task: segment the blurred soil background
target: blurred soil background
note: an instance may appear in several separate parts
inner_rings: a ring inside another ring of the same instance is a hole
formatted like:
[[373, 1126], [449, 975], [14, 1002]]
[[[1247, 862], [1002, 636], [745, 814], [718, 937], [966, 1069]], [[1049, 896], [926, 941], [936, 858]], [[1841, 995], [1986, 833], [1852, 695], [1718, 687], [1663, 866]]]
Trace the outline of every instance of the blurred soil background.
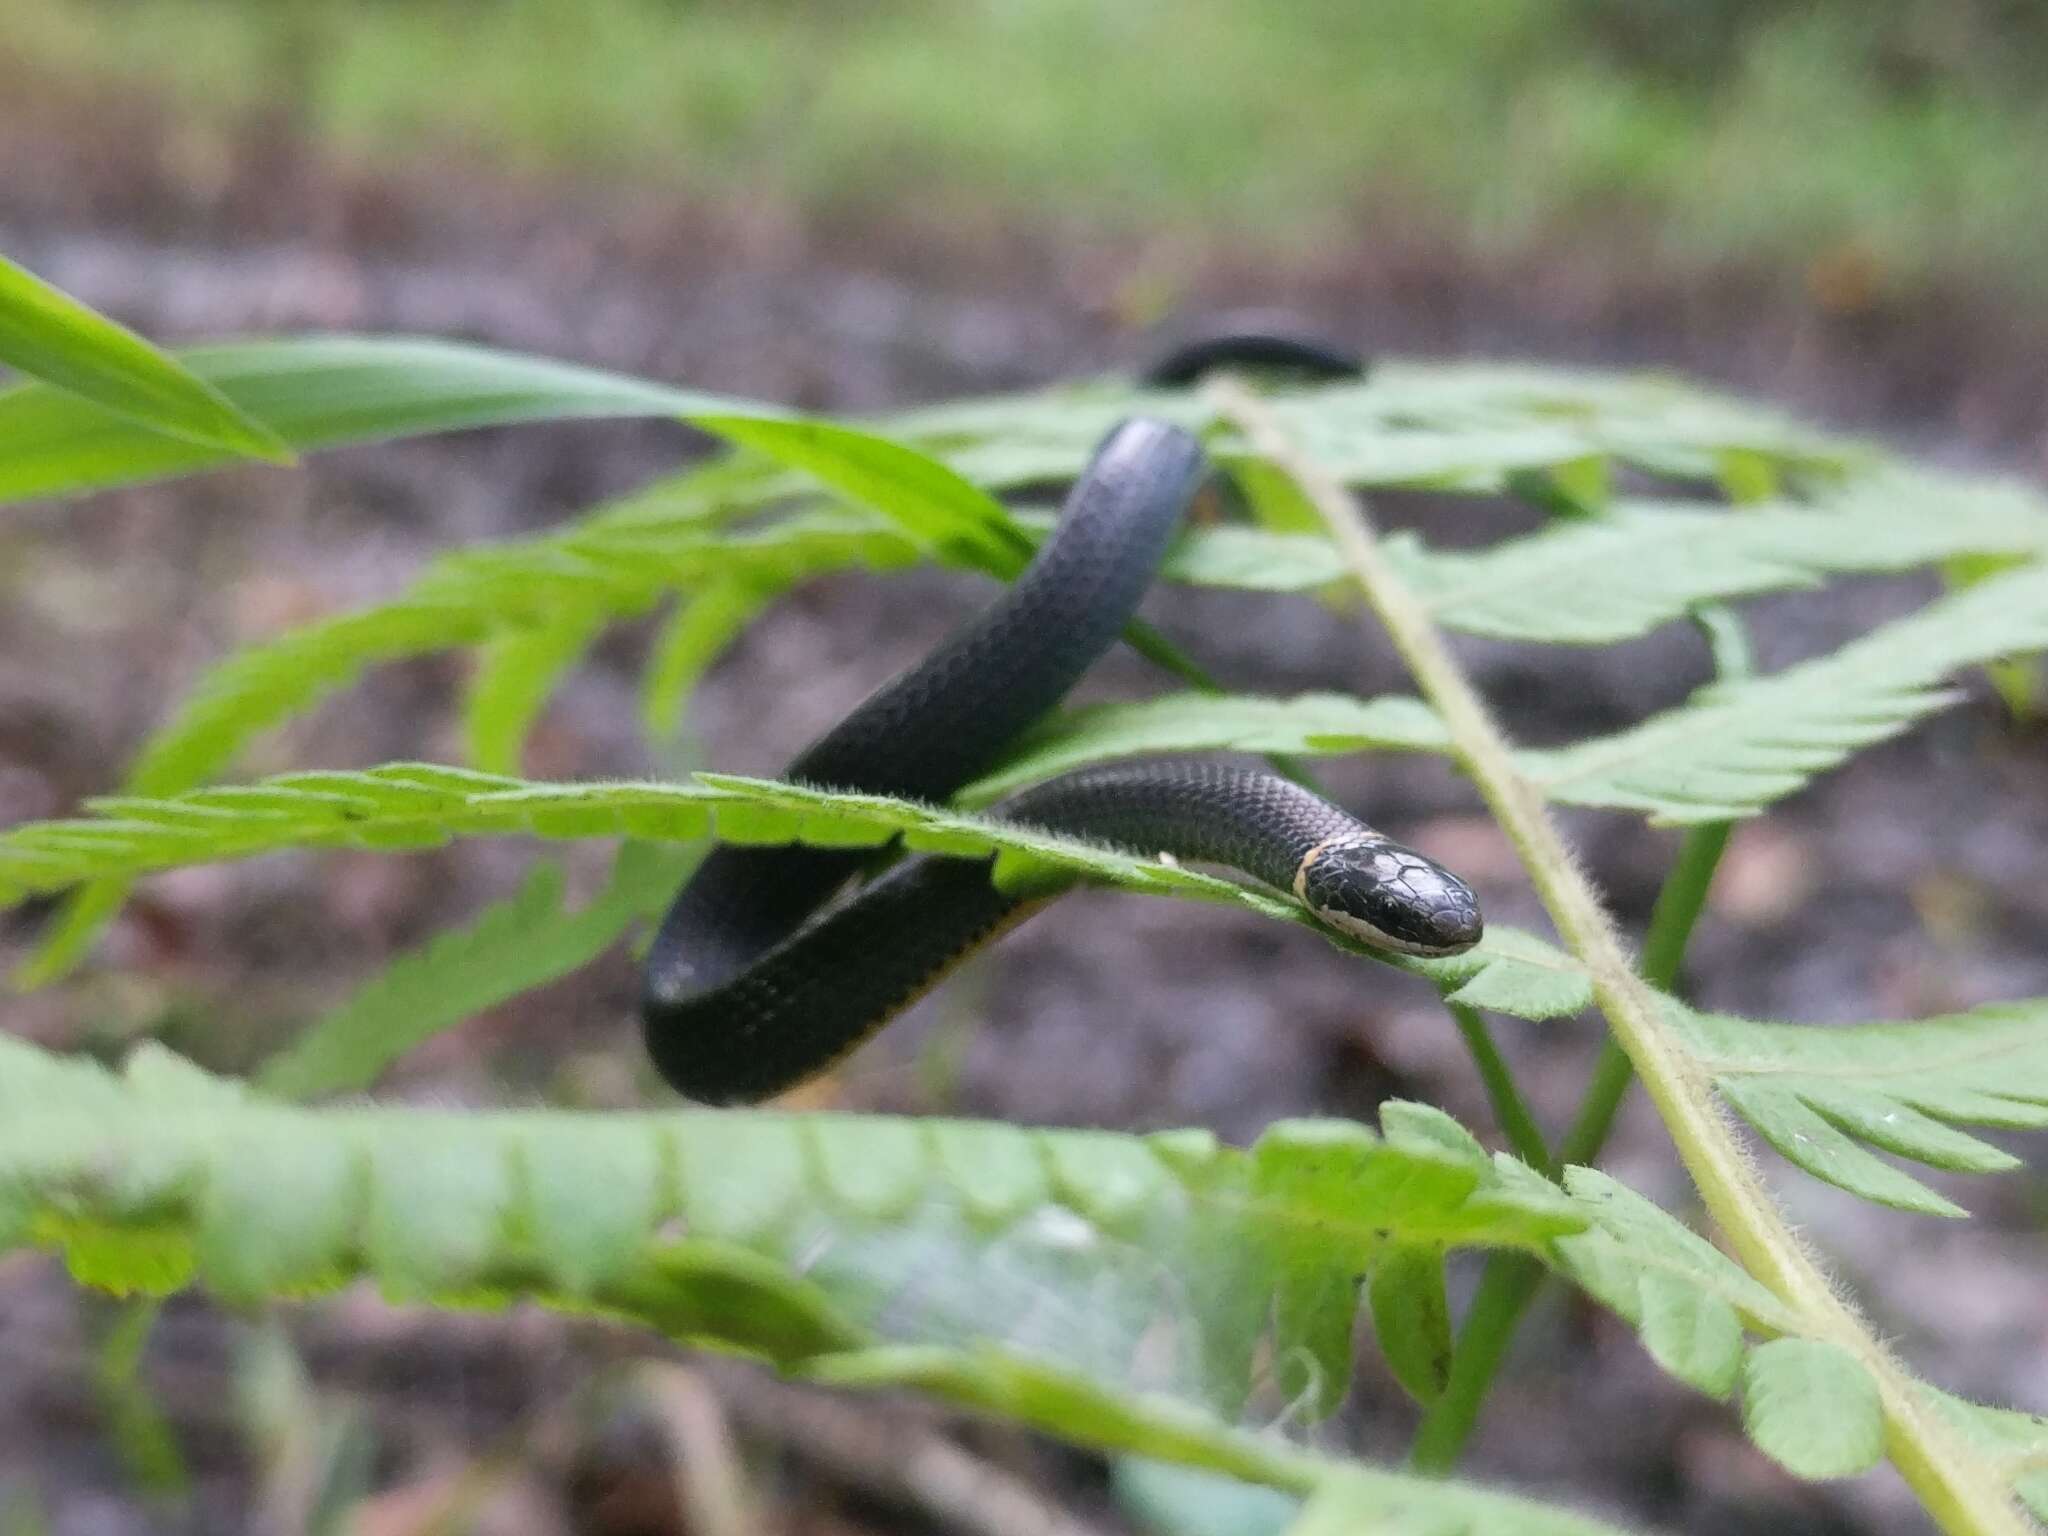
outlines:
[[[1480, 0], [1434, 7], [1182, 0], [873, 0], [851, 7], [633, 0], [0, 0], [0, 250], [161, 340], [328, 328], [458, 336], [831, 411], [868, 411], [1128, 364], [1157, 328], [1245, 304], [1284, 308], [1372, 351], [1680, 369], [1956, 466], [2048, 474], [2048, 11], [2022, 0]], [[907, 1406], [833, 1400], [545, 1314], [434, 1317], [353, 1293], [269, 1324], [182, 1300], [152, 1317], [74, 1293], [42, 1262], [0, 1264], [0, 1530], [94, 1536], [152, 1531], [601, 1533], [1131, 1530], [1088, 1458]], [[139, 742], [214, 658], [285, 628], [391, 595], [435, 551], [545, 528], [702, 450], [682, 431], [643, 423], [477, 432], [11, 512], [0, 523], [0, 825], [63, 813], [114, 785]], [[950, 984], [815, 1097], [854, 1106], [1124, 1127], [1198, 1123], [1239, 1139], [1284, 1114], [1359, 1114], [1398, 1092], [1489, 1124], [1474, 1078], [1432, 998], [1292, 932], [1170, 902], [1071, 897]], [[2042, 739], [1973, 684], [1968, 702], [1738, 831], [1694, 949], [1697, 995], [1741, 1013], [1818, 1021], [1914, 1016], [2048, 991], [2048, 779]], [[529, 849], [481, 845], [420, 857], [337, 855], [189, 871], [148, 884], [85, 975], [0, 1006], [10, 1031], [110, 1054], [151, 1035], [220, 1069], [244, 1068], [405, 947], [512, 889]], [[1556, 1298], [1535, 1316], [1476, 1442], [1471, 1469], [1676, 1532], [1896, 1532], [1919, 1519], [1885, 1475], [1826, 1489], [1793, 1484], [1746, 1447], [1728, 1412], [1662, 1379], [1610, 1318]], [[546, 717], [526, 766], [543, 778], [648, 772], [690, 761], [765, 773], [986, 595], [969, 579], [928, 574], [821, 581], [778, 605], [713, 672], [675, 762], [650, 758], [633, 707], [639, 632], [608, 641]], [[2042, 1178], [2026, 1172], [1943, 1185], [1979, 1216], [1965, 1227], [1881, 1212], [1779, 1169], [1786, 1198], [1914, 1361], [1951, 1389], [2048, 1411]], [[431, 1102], [633, 1104], [653, 1094], [631, 1027], [632, 967], [617, 956], [415, 1052], [383, 1091]], [[1519, 735], [1543, 743], [1620, 726], [1705, 680], [1705, 645], [1678, 626], [1608, 651], [1462, 647]], [[1157, 620], [1236, 687], [1402, 688], [1384, 645], [1312, 603], [1176, 592], [1154, 598]], [[459, 658], [389, 668], [251, 754], [248, 770], [454, 756]], [[1433, 760], [1334, 764], [1340, 794], [1472, 875], [1496, 919], [1542, 925], [1508, 855], [1458, 779]], [[1934, 591], [1915, 577], [1749, 603], [1764, 666], [1818, 653]], [[1639, 929], [1674, 842], [1623, 818], [1583, 814], [1571, 828], [1624, 919]], [[1598, 1039], [1588, 1025], [1501, 1023], [1504, 1042], [1551, 1125], [1564, 1123]], [[1385, 520], [1465, 543], [1536, 525], [1530, 508], [1407, 495], [1380, 501]], [[1395, 1457], [1413, 1417], [1370, 1358], [1355, 1409], [1323, 1442]], [[1670, 1205], [1686, 1196], [1658, 1127], [1637, 1105], [1608, 1163]], [[1139, 695], [1161, 682], [1119, 656], [1088, 691]], [[27, 952], [34, 913], [0, 926], [0, 964]]]

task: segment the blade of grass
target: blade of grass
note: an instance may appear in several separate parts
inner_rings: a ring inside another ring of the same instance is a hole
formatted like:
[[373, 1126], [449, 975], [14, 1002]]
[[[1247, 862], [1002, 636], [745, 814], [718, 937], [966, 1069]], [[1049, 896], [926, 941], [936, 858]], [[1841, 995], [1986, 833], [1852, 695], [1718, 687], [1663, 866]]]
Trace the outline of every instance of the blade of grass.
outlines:
[[274, 433], [242, 411], [219, 390], [140, 337], [0, 255], [0, 362], [153, 431], [228, 454], [286, 464], [296, 462], [290, 449]]

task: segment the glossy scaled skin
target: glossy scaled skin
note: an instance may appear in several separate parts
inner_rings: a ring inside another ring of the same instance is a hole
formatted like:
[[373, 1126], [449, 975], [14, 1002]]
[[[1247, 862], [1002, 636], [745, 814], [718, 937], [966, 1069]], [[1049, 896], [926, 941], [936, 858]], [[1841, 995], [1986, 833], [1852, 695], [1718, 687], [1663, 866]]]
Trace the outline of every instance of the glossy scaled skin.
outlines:
[[[916, 666], [883, 686], [788, 766], [786, 778], [827, 787], [940, 801], [995, 764], [1016, 738], [1051, 709], [1114, 640], [1137, 607], [1208, 466], [1194, 437], [1166, 423], [1137, 418], [1114, 429], [1070, 494], [1054, 535], [1000, 599]], [[749, 1011], [768, 1004], [756, 991], [721, 991], [864, 867], [866, 856], [813, 849], [719, 847], [705, 860], [668, 913], [650, 950], [642, 1012], [650, 1049], [665, 1077], [685, 1095], [713, 1100], [755, 1096], [735, 1088], [755, 1071], [742, 1057], [751, 1042], [774, 1032]], [[803, 1021], [792, 1011], [784, 1028], [794, 1035], [841, 1033], [819, 1017]], [[849, 999], [865, 999], [866, 987], [854, 984]]]
[[[997, 890], [987, 860], [912, 858], [818, 918], [811, 916], [874, 857], [809, 848], [717, 848], [677, 898], [651, 949], [642, 1011], [650, 1053], [666, 1079], [683, 1094], [711, 1102], [752, 1102], [827, 1068], [981, 944], [1056, 893], [1038, 889], [1027, 899]], [[884, 686], [789, 767], [790, 780], [937, 802], [994, 765], [1022, 732], [1050, 710], [1131, 618], [1206, 470], [1198, 443], [1176, 427], [1138, 418], [1112, 432], [1069, 497], [1055, 534], [1005, 595], [911, 670]], [[1332, 926], [1406, 953], [1454, 953], [1479, 939], [1477, 902], [1453, 876], [1280, 777], [1205, 761], [1088, 768], [1025, 790], [994, 808], [994, 816], [1147, 854], [1226, 864], [1295, 895]]]
[[1476, 896], [1464, 883], [1428, 857], [1377, 834], [1339, 837], [1310, 851], [1297, 870], [1291, 888], [1309, 910], [1332, 927], [1381, 948], [1414, 956], [1443, 956], [1462, 952], [1477, 943], [1484, 930]]
[[1247, 315], [1220, 319], [1210, 328], [1179, 341], [1155, 357], [1139, 371], [1139, 382], [1153, 388], [1178, 388], [1194, 385], [1210, 372], [1223, 368], [1291, 374], [1311, 380], [1361, 380], [1368, 369], [1364, 356], [1293, 327], [1283, 319]]

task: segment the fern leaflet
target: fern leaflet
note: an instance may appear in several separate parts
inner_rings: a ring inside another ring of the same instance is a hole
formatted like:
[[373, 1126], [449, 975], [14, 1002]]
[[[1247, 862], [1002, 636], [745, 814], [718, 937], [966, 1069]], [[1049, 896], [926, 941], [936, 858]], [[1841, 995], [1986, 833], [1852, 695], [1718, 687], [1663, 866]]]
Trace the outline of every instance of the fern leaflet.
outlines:
[[1441, 624], [1468, 632], [1555, 643], [1594, 644], [1627, 640], [1684, 615], [1699, 604], [1771, 590], [1817, 585], [1827, 574], [1902, 570], [1969, 554], [2041, 555], [2048, 552], [2048, 512], [2038, 500], [1992, 494], [1968, 495], [1903, 477], [1881, 477], [1812, 507], [1782, 503], [1725, 513], [1679, 503], [1623, 502], [1602, 519], [1568, 523], [1471, 553], [1421, 551], [1411, 542], [1389, 546], [1404, 574]]
[[[1385, 1137], [1341, 1121], [1284, 1123], [1242, 1153], [1190, 1132], [1147, 1137], [1019, 1130], [998, 1124], [698, 1111], [639, 1115], [471, 1114], [355, 1108], [310, 1112], [267, 1103], [150, 1047], [120, 1077], [0, 1039], [0, 1242], [56, 1247], [86, 1282], [155, 1294], [200, 1282], [233, 1300], [325, 1289], [369, 1274], [392, 1296], [463, 1300], [510, 1294], [619, 1311], [667, 1332], [763, 1348], [782, 1361], [884, 1342], [954, 1351], [987, 1345], [1127, 1391], [1163, 1393], [1229, 1423], [1255, 1392], [1271, 1389], [1333, 1405], [1348, 1374], [1356, 1285], [1391, 1244], [1512, 1246], [1534, 1252], [1584, 1222], [1555, 1189], [1509, 1184], [1492, 1165], [1390, 1121]], [[739, 1288], [763, 1305], [734, 1311]]]
[[257, 1087], [273, 1096], [300, 1099], [368, 1090], [393, 1061], [439, 1032], [586, 965], [612, 946], [636, 920], [657, 914], [674, 894], [692, 861], [686, 853], [630, 842], [622, 847], [608, 886], [577, 911], [566, 910], [562, 867], [553, 861], [539, 861], [518, 893], [486, 909], [467, 925], [442, 931], [419, 949], [400, 954], [344, 1003], [321, 1018], [254, 1075]]
[[437, 846], [457, 837], [527, 835], [549, 838], [632, 838], [685, 843], [711, 835], [735, 842], [878, 846], [901, 834], [910, 849], [968, 857], [997, 856], [997, 880], [1090, 879], [1141, 891], [1231, 903], [1308, 928], [1333, 944], [1422, 976], [1472, 1004], [1548, 1018], [1579, 1011], [1591, 995], [1584, 971], [1550, 945], [1511, 928], [1498, 927], [1474, 950], [1444, 959], [1414, 959], [1372, 950], [1319, 924], [1292, 900], [1241, 884], [1041, 831], [876, 796], [837, 794], [774, 782], [701, 774], [694, 783], [543, 784], [435, 765], [399, 764], [361, 772], [300, 773], [162, 798], [118, 797], [94, 802], [95, 818], [27, 824], [0, 834], [0, 907], [88, 880], [88, 888], [186, 864], [249, 857], [293, 847], [351, 847], [399, 852]]
[[1761, 678], [1709, 685], [1684, 706], [1612, 735], [1549, 751], [1523, 753], [1524, 766], [1551, 797], [1568, 803], [1637, 809], [1662, 822], [1705, 822], [1751, 815], [1861, 748], [1894, 735], [1956, 696], [1940, 685], [1954, 670], [1998, 657], [2048, 648], [2048, 564], [2014, 570], [1937, 601], [1918, 612], [1822, 657]]
[[1865, 1149], [1866, 1144], [1933, 1167], [1975, 1173], [2018, 1167], [2012, 1155], [1952, 1127], [1964, 1124], [2017, 1129], [2048, 1128], [2048, 1000], [2035, 999], [1919, 1021], [1832, 1027], [1771, 1024], [1713, 1015], [1674, 1013], [1703, 1066], [1727, 1101], [1787, 1158], [1814, 1175], [1871, 1200], [1932, 1214], [1964, 1215], [1959, 1208]]
[[539, 624], [497, 632], [483, 647], [464, 702], [463, 722], [468, 759], [477, 767], [488, 772], [518, 773], [528, 736], [561, 679], [575, 666], [611, 620], [599, 604], [566, 603]]

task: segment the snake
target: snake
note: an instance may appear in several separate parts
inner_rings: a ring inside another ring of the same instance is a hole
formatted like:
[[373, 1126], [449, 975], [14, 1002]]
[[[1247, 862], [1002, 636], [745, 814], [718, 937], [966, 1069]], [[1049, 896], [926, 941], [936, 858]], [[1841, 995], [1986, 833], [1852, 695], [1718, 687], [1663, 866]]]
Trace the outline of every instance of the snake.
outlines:
[[[644, 1038], [656, 1070], [683, 1096], [710, 1104], [757, 1103], [829, 1069], [973, 954], [1075, 883], [999, 884], [993, 856], [909, 855], [876, 872], [874, 850], [725, 844], [712, 849], [677, 894], [648, 947], [641, 1010]], [[1194, 435], [1164, 420], [1134, 415], [1111, 429], [1069, 491], [1054, 527], [1022, 574], [986, 609], [861, 703], [788, 765], [786, 781], [937, 804], [998, 765], [1126, 629], [1210, 467]], [[1022, 790], [988, 808], [989, 818], [1150, 858], [1220, 865], [1292, 897], [1322, 925], [1379, 951], [1411, 956], [1456, 955], [1480, 941], [1484, 926], [1473, 890], [1447, 869], [1279, 773], [1206, 759], [1117, 761], [1073, 770]], [[1354, 360], [1201, 339], [1155, 363], [1144, 381], [1189, 376], [1180, 353], [1201, 346], [1198, 374], [1224, 360], [1355, 375]]]

